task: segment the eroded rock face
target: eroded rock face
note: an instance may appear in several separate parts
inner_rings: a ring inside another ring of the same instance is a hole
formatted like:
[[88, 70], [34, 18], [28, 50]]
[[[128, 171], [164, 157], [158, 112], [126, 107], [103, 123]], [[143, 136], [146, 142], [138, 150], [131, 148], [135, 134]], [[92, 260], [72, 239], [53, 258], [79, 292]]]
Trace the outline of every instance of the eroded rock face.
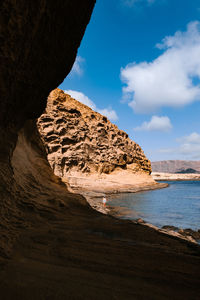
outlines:
[[91, 0], [36, 0], [32, 1], [18, 0], [2, 0], [0, 8], [0, 93], [1, 97], [0, 106], [0, 291], [1, 299], [91, 299], [135, 299], [145, 299], [154, 294], [161, 300], [164, 289], [166, 298], [186, 299], [197, 299], [199, 294], [199, 250], [176, 240], [166, 237], [151, 229], [143, 228], [128, 221], [122, 221], [99, 214], [90, 208], [84, 197], [67, 191], [66, 186], [53, 173], [49, 165], [34, 122], [27, 119], [39, 117], [45, 107], [47, 97], [51, 90], [57, 87], [70, 70], [95, 1]]
[[74, 62], [78, 48], [91, 14], [95, 0], [88, 0], [84, 1], [78, 0], [41, 0], [27, 1], [1, 0], [0, 17], [0, 29], [1, 49], [0, 64], [1, 68], [0, 77], [0, 88], [2, 101], [0, 103], [0, 125], [8, 127], [8, 123], [14, 123], [17, 128], [27, 119], [39, 117], [46, 105], [46, 99], [50, 91], [61, 83], [70, 70]]
[[47, 107], [44, 113], [38, 120], [38, 128], [44, 142], [47, 151], [49, 163], [57, 176], [66, 177], [70, 174], [77, 172], [92, 174], [95, 173], [104, 173], [109, 174], [118, 168], [123, 169], [128, 169], [135, 173], [139, 171], [144, 171], [151, 174], [151, 163], [145, 156], [140, 146], [130, 139], [129, 140], [128, 134], [121, 130], [115, 125], [110, 122], [106, 117], [94, 111], [85, 105], [72, 98], [58, 88], [50, 93], [48, 98]]
[[[33, 188], [33, 179], [37, 171], [34, 166], [30, 167], [31, 159], [31, 152], [36, 153], [37, 160], [45, 163], [45, 152], [40, 151], [36, 144], [29, 140], [30, 136], [26, 136], [26, 139], [21, 139], [26, 128], [22, 129], [27, 120], [39, 117], [46, 105], [46, 99], [50, 91], [59, 85], [68, 74], [74, 62], [76, 54], [86, 27], [89, 21], [95, 0], [57, 0], [40, 0], [28, 1], [2, 0], [0, 8], [0, 119], [0, 241], [0, 258], [9, 256], [11, 252], [13, 243], [21, 229], [26, 223], [23, 210], [23, 202], [29, 203], [33, 201], [32, 207], [37, 206], [36, 193], [40, 197], [43, 183], [49, 178], [53, 178], [49, 166], [42, 180], [34, 180], [35, 187]], [[13, 155], [17, 150], [15, 145], [20, 143], [20, 157], [28, 157], [20, 162], [19, 156]], [[33, 137], [38, 134], [32, 122]], [[30, 150], [33, 145], [34, 149]]]

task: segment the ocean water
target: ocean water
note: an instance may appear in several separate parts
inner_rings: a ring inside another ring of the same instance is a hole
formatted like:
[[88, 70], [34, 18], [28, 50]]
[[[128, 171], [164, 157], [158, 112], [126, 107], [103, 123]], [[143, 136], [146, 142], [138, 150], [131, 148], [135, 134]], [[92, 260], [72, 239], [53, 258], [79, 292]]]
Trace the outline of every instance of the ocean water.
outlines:
[[200, 229], [200, 181], [166, 181], [169, 185], [169, 187], [163, 189], [136, 193], [122, 194], [112, 198], [108, 201], [108, 205], [122, 208], [122, 218], [133, 219], [142, 218], [143, 220], [159, 227], [166, 225], [172, 225], [183, 229], [190, 228], [194, 230]]

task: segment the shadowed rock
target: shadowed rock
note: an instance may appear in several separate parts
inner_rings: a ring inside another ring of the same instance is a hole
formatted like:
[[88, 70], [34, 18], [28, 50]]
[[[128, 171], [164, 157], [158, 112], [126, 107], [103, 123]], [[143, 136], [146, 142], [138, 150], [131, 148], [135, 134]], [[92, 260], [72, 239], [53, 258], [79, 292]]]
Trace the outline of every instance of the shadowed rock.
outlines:
[[[0, 10], [0, 96], [0, 207], [0, 299], [154, 299], [197, 299], [200, 291], [199, 248], [195, 245], [160, 233], [150, 228], [109, 217], [93, 211], [83, 197], [69, 192], [59, 178], [54, 175], [48, 163], [43, 145], [34, 122], [29, 118], [38, 118], [44, 110], [48, 94], [60, 84], [70, 70], [76, 56], [76, 52], [90, 17], [94, 3], [94, 0], [56, 0], [42, 0], [26, 1], [2, 0]], [[59, 145], [57, 139], [52, 139], [51, 144], [52, 149]]]
[[[36, 200], [31, 206], [37, 206], [38, 197], [29, 191], [34, 188], [38, 196], [43, 189], [40, 185], [40, 180], [36, 180], [32, 172], [39, 173], [34, 164], [30, 164], [32, 153], [38, 152], [36, 159], [46, 166], [49, 164], [45, 160], [45, 154], [38, 145], [39, 139], [32, 143], [27, 136], [25, 140], [20, 138], [24, 135], [23, 127], [26, 120], [39, 117], [46, 105], [46, 99], [50, 91], [61, 83], [70, 70], [74, 62], [78, 48], [91, 14], [95, 1], [91, 0], [82, 1], [74, 0], [72, 4], [71, 0], [45, 0], [25, 1], [1, 0], [0, 17], [0, 93], [1, 97], [0, 106], [0, 189], [1, 193], [0, 206], [0, 255], [7, 257], [11, 253], [12, 245], [18, 234], [18, 223], [25, 223], [21, 209], [21, 203]], [[24, 142], [18, 157], [12, 155], [20, 139], [20, 146]], [[32, 132], [32, 136], [37, 136], [37, 130], [32, 122]], [[16, 171], [15, 164], [15, 158], [20, 169]], [[54, 143], [54, 137], [50, 135], [49, 139]], [[27, 179], [24, 183], [22, 178]], [[26, 173], [25, 177], [20, 175]], [[48, 177], [53, 178], [49, 173]], [[23, 156], [28, 158], [23, 160]], [[46, 122], [51, 121], [47, 118]], [[20, 156], [22, 160], [20, 165]], [[30, 150], [33, 145], [34, 149]]]

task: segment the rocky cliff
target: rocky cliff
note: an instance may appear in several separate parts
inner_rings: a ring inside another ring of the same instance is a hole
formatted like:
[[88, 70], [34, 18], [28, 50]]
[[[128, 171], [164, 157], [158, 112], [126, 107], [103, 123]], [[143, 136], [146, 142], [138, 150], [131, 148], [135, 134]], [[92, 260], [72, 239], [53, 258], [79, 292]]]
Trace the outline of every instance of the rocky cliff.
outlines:
[[33, 118], [38, 118], [45, 108], [48, 94], [62, 82], [72, 66], [81, 40], [92, 11], [95, 0], [36, 0], [32, 1], [18, 0], [2, 0], [0, 7], [0, 127], [0, 291], [1, 299], [34, 299], [140, 299], [156, 298], [197, 299], [199, 295], [200, 261], [198, 248], [191, 244], [162, 234], [150, 228], [143, 227], [128, 221], [123, 221], [100, 214], [90, 208], [84, 197], [69, 192], [59, 178], [54, 175], [48, 163], [44, 149]]
[[[36, 127], [32, 121], [30, 125], [28, 120], [39, 117], [46, 107], [46, 99], [50, 91], [58, 86], [69, 72], [74, 62], [78, 48], [94, 7], [95, 0], [76, 0], [72, 1], [68, 0], [42, 0], [28, 1], [2, 0], [0, 7], [0, 95], [1, 99], [0, 104], [0, 212], [0, 257], [9, 257], [12, 251], [12, 246], [20, 231], [20, 227], [26, 226], [27, 216], [24, 212], [24, 204], [41, 196], [42, 185], [52, 186], [44, 183], [50, 180], [55, 188], [60, 189], [57, 179], [57, 188], [47, 161], [39, 141]], [[37, 163], [32, 163], [35, 158], [45, 171], [42, 182], [38, 176]], [[34, 201], [29, 205], [37, 208], [38, 202]], [[27, 125], [31, 134], [27, 135]], [[17, 150], [19, 145], [21, 151]]]
[[55, 174], [61, 177], [67, 177], [74, 174], [83, 173], [89, 174], [102, 173], [110, 174], [118, 169], [129, 170], [134, 173], [141, 171], [151, 174], [151, 163], [145, 156], [140, 146], [130, 139], [126, 133], [113, 124], [104, 116], [94, 111], [85, 105], [72, 98], [59, 89], [56, 89], [49, 94], [46, 110], [38, 120], [38, 128], [46, 148], [50, 164], [53, 169]]

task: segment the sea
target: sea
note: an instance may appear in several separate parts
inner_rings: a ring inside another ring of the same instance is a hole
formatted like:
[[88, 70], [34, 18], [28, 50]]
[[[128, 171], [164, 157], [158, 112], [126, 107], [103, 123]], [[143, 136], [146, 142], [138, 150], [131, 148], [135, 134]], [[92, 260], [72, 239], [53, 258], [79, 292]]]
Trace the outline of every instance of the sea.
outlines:
[[160, 228], [165, 225], [169, 225], [185, 229], [189, 228], [195, 230], [200, 229], [200, 181], [165, 181], [170, 185], [166, 188], [136, 193], [121, 194], [108, 200], [108, 205], [112, 207], [119, 207], [122, 212], [121, 218], [130, 219], [134, 220], [139, 218]]

